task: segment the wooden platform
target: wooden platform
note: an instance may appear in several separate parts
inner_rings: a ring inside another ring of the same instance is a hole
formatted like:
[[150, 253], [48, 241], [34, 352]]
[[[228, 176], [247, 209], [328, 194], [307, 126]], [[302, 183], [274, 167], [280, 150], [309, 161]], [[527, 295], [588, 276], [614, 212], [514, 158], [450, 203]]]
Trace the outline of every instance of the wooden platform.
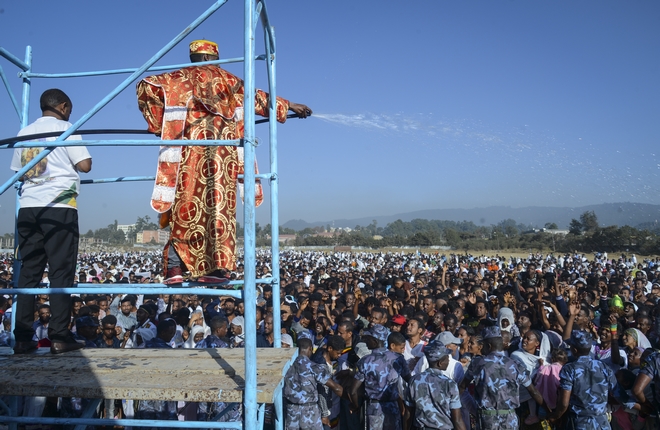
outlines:
[[[242, 402], [245, 369], [243, 349], [86, 349], [58, 355], [51, 355], [48, 349], [42, 348], [33, 354], [13, 356], [7, 347], [0, 350], [0, 395], [72, 397], [117, 399], [176, 400], [196, 402], [213, 401]], [[257, 402], [262, 403], [272, 403], [274, 391], [295, 358], [298, 349], [257, 348]]]

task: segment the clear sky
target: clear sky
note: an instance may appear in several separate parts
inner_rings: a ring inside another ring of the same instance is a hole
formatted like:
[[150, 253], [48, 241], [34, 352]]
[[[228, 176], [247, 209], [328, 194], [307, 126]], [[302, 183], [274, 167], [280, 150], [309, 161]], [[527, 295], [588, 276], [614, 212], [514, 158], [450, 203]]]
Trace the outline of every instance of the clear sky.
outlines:
[[[280, 223], [293, 219], [323, 221], [440, 208], [470, 208], [496, 205], [523, 206], [572, 206], [625, 201], [657, 204], [660, 166], [660, 1], [512, 1], [494, 0], [328, 1], [290, 0], [269, 2], [268, 9], [277, 34], [278, 95], [310, 106], [316, 115], [306, 120], [290, 120], [279, 128]], [[50, 73], [138, 67], [200, 15], [213, 2], [135, 1], [108, 2], [61, 0], [57, 2], [0, 0], [0, 45], [22, 59], [27, 45], [33, 46], [33, 71]], [[81, 231], [103, 227], [116, 220], [121, 224], [133, 223], [138, 216], [156, 215], [149, 207], [150, 183], [86, 185], [79, 200]], [[158, 64], [175, 64], [187, 61], [187, 43], [200, 37], [219, 41], [222, 58], [242, 56], [242, 1], [231, 0]], [[65, 79], [34, 79], [30, 122], [39, 117], [38, 97], [46, 88], [59, 87], [69, 94], [74, 102], [73, 123], [128, 75], [106, 77]], [[153, 175], [156, 168], [156, 147], [123, 149], [92, 147], [93, 171], [82, 178]], [[82, 128], [145, 128], [132, 85]], [[20, 124], [4, 88], [0, 88], [0, 139], [17, 134]], [[0, 197], [0, 233], [13, 230], [14, 190]], [[20, 100], [21, 88], [16, 67], [0, 58], [16, 97]], [[264, 63], [258, 63], [257, 87], [267, 88]], [[11, 150], [2, 150], [0, 160], [8, 179]], [[262, 225], [268, 223], [268, 204], [263, 205], [256, 218]], [[266, 145], [258, 153], [262, 172], [268, 168]], [[242, 64], [226, 67], [242, 77]], [[262, 140], [268, 136], [264, 125], [257, 130]], [[257, 37], [258, 54], [263, 52], [262, 36]]]

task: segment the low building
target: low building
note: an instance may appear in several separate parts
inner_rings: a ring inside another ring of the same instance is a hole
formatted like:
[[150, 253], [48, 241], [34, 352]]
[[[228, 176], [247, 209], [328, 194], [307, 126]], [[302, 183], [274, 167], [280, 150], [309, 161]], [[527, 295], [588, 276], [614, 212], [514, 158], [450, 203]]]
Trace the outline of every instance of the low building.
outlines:
[[10, 249], [14, 248], [14, 238], [6, 238], [0, 237], [0, 248], [5, 249]]
[[296, 234], [283, 234], [279, 235], [279, 242], [285, 245], [290, 245], [294, 243], [296, 238]]
[[564, 236], [569, 234], [569, 230], [551, 229], [543, 229], [544, 232], [549, 233], [555, 235], [562, 235]]
[[136, 233], [136, 243], [140, 243], [147, 244], [154, 242], [160, 244], [166, 244], [169, 238], [169, 232], [166, 230], [144, 230], [144, 231]]
[[120, 231], [124, 232], [125, 235], [128, 235], [129, 231], [135, 229], [136, 224], [132, 224], [128, 225], [117, 225], [117, 230]]
[[79, 246], [101, 245], [105, 242], [100, 238], [88, 237], [83, 237], [82, 235], [79, 239]]

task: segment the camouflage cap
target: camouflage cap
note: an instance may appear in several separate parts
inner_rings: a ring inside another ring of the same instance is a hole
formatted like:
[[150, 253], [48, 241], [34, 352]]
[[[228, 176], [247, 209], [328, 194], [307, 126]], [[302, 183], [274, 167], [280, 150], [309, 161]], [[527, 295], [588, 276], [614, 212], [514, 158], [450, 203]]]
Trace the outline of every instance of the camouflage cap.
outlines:
[[573, 330], [570, 339], [567, 340], [566, 343], [577, 348], [584, 349], [589, 348], [593, 345], [593, 341], [591, 337], [587, 332], [579, 330]]
[[376, 324], [364, 332], [364, 335], [369, 335], [384, 343], [386, 342], [389, 334], [387, 329], [383, 326], [379, 324]]
[[426, 357], [429, 362], [436, 362], [447, 356], [451, 355], [452, 351], [445, 347], [441, 342], [437, 341], [432, 341], [425, 346], [423, 351]]
[[313, 337], [310, 331], [308, 330], [304, 330], [302, 331], [297, 333], [297, 340], [305, 338], [310, 340], [313, 341]]
[[500, 338], [502, 337], [501, 331], [500, 327], [496, 326], [492, 326], [490, 327], [486, 327], [483, 331], [483, 339]]

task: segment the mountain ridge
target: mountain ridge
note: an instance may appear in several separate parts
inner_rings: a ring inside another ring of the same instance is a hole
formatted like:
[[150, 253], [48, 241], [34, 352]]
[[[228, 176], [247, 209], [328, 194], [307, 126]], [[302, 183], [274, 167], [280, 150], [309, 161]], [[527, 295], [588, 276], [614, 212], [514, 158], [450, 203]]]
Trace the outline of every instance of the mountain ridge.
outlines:
[[644, 223], [650, 223], [657, 224], [660, 220], [660, 205], [626, 202], [620, 203], [608, 203], [578, 207], [553, 207], [531, 206], [516, 208], [509, 206], [495, 206], [467, 209], [428, 209], [387, 215], [308, 222], [301, 219], [288, 220], [282, 227], [300, 230], [308, 227], [325, 226], [329, 225], [336, 228], [353, 228], [358, 225], [367, 226], [375, 220], [380, 227], [384, 227], [388, 224], [399, 219], [406, 222], [416, 219], [459, 221], [471, 221], [478, 225], [490, 226], [506, 219], [513, 219], [518, 224], [522, 224], [537, 228], [542, 227], [547, 223], [556, 223], [560, 229], [567, 229], [572, 219], [578, 219], [583, 212], [593, 211], [596, 215], [601, 226], [615, 225], [620, 226], [627, 225], [634, 227]]

